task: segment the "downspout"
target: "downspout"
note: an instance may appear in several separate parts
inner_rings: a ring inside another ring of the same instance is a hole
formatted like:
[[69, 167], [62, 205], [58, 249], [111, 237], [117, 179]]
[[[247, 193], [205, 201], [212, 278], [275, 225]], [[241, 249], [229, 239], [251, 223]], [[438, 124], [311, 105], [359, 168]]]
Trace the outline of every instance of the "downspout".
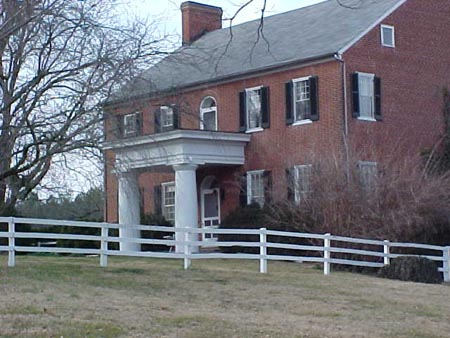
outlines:
[[342, 56], [343, 55], [339, 53], [335, 53], [334, 57], [341, 65], [342, 82], [343, 102], [343, 114], [344, 122], [343, 139], [345, 154], [346, 169], [346, 173], [347, 181], [350, 182], [350, 158], [348, 140], [349, 129], [348, 122], [348, 114], [347, 91], [347, 85], [346, 68], [346, 64]]
[[335, 59], [341, 63], [342, 84], [343, 96], [343, 102], [344, 124], [344, 136], [348, 136], [349, 129], [348, 126], [348, 113], [347, 94], [347, 90], [346, 69], [346, 64], [342, 57], [342, 54], [336, 53], [334, 56]]

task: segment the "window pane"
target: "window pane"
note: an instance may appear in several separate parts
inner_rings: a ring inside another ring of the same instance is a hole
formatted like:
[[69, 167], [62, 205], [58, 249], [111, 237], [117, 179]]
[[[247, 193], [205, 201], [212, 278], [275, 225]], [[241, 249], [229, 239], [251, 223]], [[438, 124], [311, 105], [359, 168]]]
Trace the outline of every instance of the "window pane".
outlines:
[[393, 47], [394, 45], [394, 32], [392, 28], [388, 27], [382, 27], [382, 33], [383, 45]]
[[295, 110], [295, 120], [298, 121], [310, 118], [311, 113], [310, 94], [310, 83], [308, 79], [303, 81], [299, 81], [294, 83], [294, 88]]
[[203, 113], [203, 129], [208, 130], [216, 130], [216, 115], [215, 111], [209, 111], [211, 112]]
[[259, 172], [255, 173], [249, 173], [248, 179], [249, 184], [249, 188], [248, 192], [249, 194], [248, 199], [249, 197], [249, 203], [258, 203], [261, 207], [262, 205], [263, 207], [265, 198], [264, 197], [264, 179], [263, 172]]
[[165, 184], [161, 187], [163, 187], [162, 203], [163, 201], [163, 214], [166, 219], [170, 221], [174, 221], [175, 217], [175, 187], [174, 183], [170, 183], [172, 184]]
[[168, 107], [161, 107], [161, 115], [162, 123], [163, 127], [169, 127], [173, 126], [173, 109]]
[[359, 78], [360, 110], [360, 116], [368, 118], [374, 118], [374, 99], [373, 95], [374, 91], [373, 82], [373, 76], [363, 75], [365, 74], [360, 74], [358, 78]]
[[261, 90], [257, 89], [259, 90], [255, 90], [249, 91], [247, 93], [247, 111], [248, 125], [250, 129], [254, 128], [258, 128], [261, 127]]

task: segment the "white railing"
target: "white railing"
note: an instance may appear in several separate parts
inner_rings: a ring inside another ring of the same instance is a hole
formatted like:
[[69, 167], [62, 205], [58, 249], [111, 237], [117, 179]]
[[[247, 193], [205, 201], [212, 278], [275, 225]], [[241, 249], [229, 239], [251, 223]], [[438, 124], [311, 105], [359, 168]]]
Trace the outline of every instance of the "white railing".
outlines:
[[[8, 266], [13, 267], [16, 263], [15, 258], [17, 253], [54, 253], [96, 255], [100, 256], [100, 265], [105, 268], [108, 263], [108, 256], [126, 256], [183, 259], [185, 269], [190, 268], [192, 260], [199, 259], [241, 259], [260, 260], [260, 273], [267, 273], [267, 261], [274, 260], [322, 263], [325, 276], [330, 274], [332, 264], [338, 264], [378, 268], [390, 264], [390, 259], [402, 256], [421, 256], [440, 263], [439, 271], [443, 273], [444, 281], [450, 281], [450, 246], [440, 246], [410, 243], [398, 243], [394, 242], [337, 236], [329, 234], [317, 234], [275, 231], [263, 228], [259, 229], [247, 229], [179, 228], [160, 226], [136, 225], [125, 225], [105, 223], [65, 221], [57, 220], [0, 217], [0, 252], [8, 252]], [[33, 229], [39, 226], [90, 228], [97, 228], [99, 235], [92, 235], [40, 232], [36, 231], [26, 232], [16, 230], [18, 224], [29, 224]], [[136, 251], [125, 251], [109, 248], [109, 243], [117, 243], [116, 246], [126, 242], [141, 244], [160, 245], [178, 248], [174, 252]], [[173, 233], [163, 239], [123, 238], [110, 234], [110, 230], [119, 230], [120, 228], [133, 229], [144, 231]], [[255, 241], [199, 241], [203, 234], [218, 235], [251, 235], [255, 236]], [[199, 252], [199, 249], [209, 247], [222, 248], [233, 247], [254, 248], [255, 253]], [[58, 246], [58, 240], [71, 240], [95, 242], [98, 248], [92, 248], [86, 249]], [[18, 245], [16, 239], [52, 240], [53, 247], [38, 245]], [[306, 244], [293, 244], [274, 242], [273, 237], [279, 237], [304, 240]], [[423, 250], [437, 253], [424, 255], [409, 253], [395, 253], [396, 249]], [[270, 253], [271, 249], [282, 249], [297, 253], [295, 255]], [[176, 233], [185, 233], [181, 240], [174, 240]], [[2, 239], [7, 241], [7, 245], [1, 245]], [[365, 246], [362, 248], [355, 248], [351, 245]], [[366, 258], [355, 258], [355, 254]], [[341, 255], [350, 255], [342, 259]]]

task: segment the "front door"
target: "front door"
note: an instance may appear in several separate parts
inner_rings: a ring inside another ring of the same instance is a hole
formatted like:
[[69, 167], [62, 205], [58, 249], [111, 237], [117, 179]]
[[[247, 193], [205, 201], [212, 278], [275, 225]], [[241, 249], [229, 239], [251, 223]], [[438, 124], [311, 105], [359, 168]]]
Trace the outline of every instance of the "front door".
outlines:
[[[202, 192], [201, 206], [202, 212], [202, 224], [203, 228], [208, 229], [214, 229], [219, 227], [220, 221], [220, 192], [219, 188], [214, 188], [212, 189], [203, 189]], [[203, 236], [203, 240], [217, 240], [217, 235], [205, 233]]]

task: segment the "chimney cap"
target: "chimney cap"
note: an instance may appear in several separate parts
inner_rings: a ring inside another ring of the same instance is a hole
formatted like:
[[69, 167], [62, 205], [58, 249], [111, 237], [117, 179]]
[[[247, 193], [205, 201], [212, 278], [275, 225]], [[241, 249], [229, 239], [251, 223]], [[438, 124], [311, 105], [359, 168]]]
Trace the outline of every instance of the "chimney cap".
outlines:
[[217, 6], [214, 6], [197, 2], [193, 1], [186, 1], [181, 4], [180, 8], [182, 11], [187, 8], [190, 7], [196, 7], [200, 9], [212, 11], [216, 12], [220, 12], [221, 15], [223, 12], [222, 8]]

